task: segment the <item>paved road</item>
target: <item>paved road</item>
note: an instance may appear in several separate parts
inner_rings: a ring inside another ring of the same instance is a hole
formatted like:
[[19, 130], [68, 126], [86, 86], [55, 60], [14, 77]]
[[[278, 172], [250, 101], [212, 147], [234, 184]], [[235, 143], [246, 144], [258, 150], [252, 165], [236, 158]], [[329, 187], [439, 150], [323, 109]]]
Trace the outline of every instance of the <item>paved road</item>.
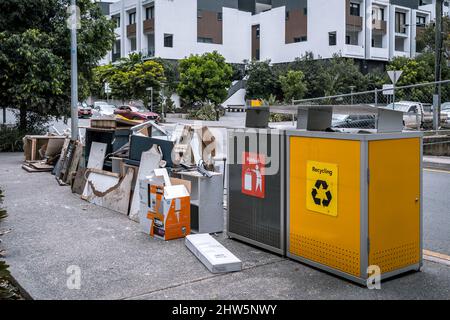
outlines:
[[[47, 173], [29, 174], [20, 168], [23, 155], [0, 153], [0, 185], [6, 192], [6, 204], [9, 216], [2, 224], [2, 228], [12, 228], [12, 232], [2, 238], [4, 247], [8, 250], [7, 261], [15, 278], [35, 298], [50, 299], [263, 299], [448, 299], [450, 295], [450, 267], [432, 262], [425, 261], [422, 271], [384, 282], [381, 290], [369, 290], [304, 265], [227, 238], [222, 233], [217, 239], [243, 260], [243, 272], [221, 275], [211, 274], [185, 247], [183, 240], [163, 242], [150, 238], [139, 231], [138, 225], [124, 216], [85, 202], [70, 192], [69, 188], [59, 186], [52, 175]], [[80, 266], [82, 274], [80, 290], [69, 290], [66, 285], [68, 277], [66, 270], [71, 265]], [[438, 173], [426, 174], [427, 183], [436, 180], [447, 183], [449, 175]], [[442, 248], [448, 248], [448, 237], [446, 242], [442, 238]], [[434, 224], [435, 219], [429, 219], [428, 225]], [[448, 221], [436, 220], [442, 225]]]
[[450, 172], [424, 170], [424, 187], [424, 245], [426, 249], [450, 255]]

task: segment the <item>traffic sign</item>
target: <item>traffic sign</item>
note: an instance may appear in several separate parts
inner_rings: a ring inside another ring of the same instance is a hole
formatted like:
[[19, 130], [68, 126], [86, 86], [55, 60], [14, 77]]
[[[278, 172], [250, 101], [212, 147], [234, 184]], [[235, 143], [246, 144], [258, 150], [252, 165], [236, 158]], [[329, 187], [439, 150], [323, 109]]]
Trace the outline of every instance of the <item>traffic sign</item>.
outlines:
[[394, 71], [387, 71], [389, 77], [394, 85], [395, 85], [400, 78], [403, 72], [404, 71], [398, 70]]

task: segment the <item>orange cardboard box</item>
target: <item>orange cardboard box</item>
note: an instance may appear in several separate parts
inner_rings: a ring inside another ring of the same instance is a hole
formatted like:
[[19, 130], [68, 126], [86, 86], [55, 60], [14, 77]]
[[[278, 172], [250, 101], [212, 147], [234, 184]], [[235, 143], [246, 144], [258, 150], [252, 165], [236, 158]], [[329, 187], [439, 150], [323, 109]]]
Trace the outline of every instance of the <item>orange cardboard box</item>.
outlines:
[[170, 178], [171, 185], [165, 185], [165, 183], [156, 177], [148, 179], [141, 180], [140, 185], [141, 204], [140, 223], [144, 232], [153, 237], [165, 240], [170, 240], [184, 237], [190, 234], [190, 182], [185, 180]]

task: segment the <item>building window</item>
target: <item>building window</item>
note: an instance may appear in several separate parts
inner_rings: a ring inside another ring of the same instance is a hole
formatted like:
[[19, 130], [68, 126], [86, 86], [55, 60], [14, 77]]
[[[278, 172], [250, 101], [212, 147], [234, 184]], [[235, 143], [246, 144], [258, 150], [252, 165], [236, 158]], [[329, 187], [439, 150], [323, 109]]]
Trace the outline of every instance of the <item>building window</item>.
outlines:
[[129, 25], [135, 24], [136, 22], [136, 12], [132, 12], [134, 13], [129, 13]]
[[136, 51], [137, 47], [136, 44], [136, 38], [130, 38], [130, 51]]
[[260, 60], [260, 49], [256, 49], [255, 55], [255, 59], [258, 60]]
[[120, 16], [116, 16], [118, 17], [113, 17], [113, 20], [115, 24], [115, 28], [120, 28]]
[[416, 19], [416, 25], [419, 27], [425, 27], [426, 25], [426, 18], [423, 16], [417, 16]]
[[113, 46], [112, 54], [113, 52], [114, 56], [116, 54], [120, 54], [120, 48], [121, 44], [120, 40], [116, 40]]
[[213, 43], [213, 39], [212, 38], [204, 37], [198, 37], [197, 42], [202, 43]]
[[376, 7], [374, 6], [372, 10], [372, 19], [377, 20], [379, 20], [384, 21], [385, 19], [384, 12], [385, 12], [384, 8]]
[[335, 32], [329, 32], [329, 45], [331, 46], [335, 46], [337, 43], [337, 33]]
[[217, 15], [217, 19], [218, 21], [222, 21], [223, 17], [222, 12], [218, 12]]
[[289, 20], [289, 15], [290, 15], [289, 11], [286, 11], [286, 14], [285, 19], [288, 20]]
[[197, 18], [202, 18], [202, 10], [198, 9], [197, 12]]
[[259, 39], [260, 37], [260, 28], [258, 25], [256, 28], [255, 34], [256, 32], [256, 38]]
[[360, 16], [360, 5], [361, 4], [357, 3], [350, 2], [350, 15], [355, 16]]
[[303, 13], [306, 17], [307, 15], [307, 8], [306, 6], [303, 10]]
[[146, 10], [146, 20], [154, 19], [154, 6], [150, 6], [152, 7], [147, 7]]
[[173, 47], [173, 35], [171, 34], [164, 34], [164, 47]]
[[395, 32], [398, 33], [402, 33], [402, 34], [406, 33], [406, 14], [402, 12], [396, 12], [395, 15]]
[[307, 36], [299, 36], [301, 37], [296, 37], [294, 38], [294, 42], [298, 43], [299, 42], [306, 42], [307, 40]]

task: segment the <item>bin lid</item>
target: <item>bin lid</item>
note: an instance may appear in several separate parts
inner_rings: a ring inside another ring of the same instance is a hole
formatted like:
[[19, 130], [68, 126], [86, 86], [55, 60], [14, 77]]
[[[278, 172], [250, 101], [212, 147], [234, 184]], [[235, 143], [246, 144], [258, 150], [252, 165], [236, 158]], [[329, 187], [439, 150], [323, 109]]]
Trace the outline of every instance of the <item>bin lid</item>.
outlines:
[[375, 123], [377, 132], [401, 132], [403, 129], [403, 112], [398, 110], [393, 110], [366, 104], [361, 104], [359, 105], [277, 105], [269, 106], [270, 112], [277, 113], [292, 114], [297, 115], [297, 129], [304, 129], [312, 131], [324, 131], [331, 127], [333, 114], [360, 115], [375, 115]]

